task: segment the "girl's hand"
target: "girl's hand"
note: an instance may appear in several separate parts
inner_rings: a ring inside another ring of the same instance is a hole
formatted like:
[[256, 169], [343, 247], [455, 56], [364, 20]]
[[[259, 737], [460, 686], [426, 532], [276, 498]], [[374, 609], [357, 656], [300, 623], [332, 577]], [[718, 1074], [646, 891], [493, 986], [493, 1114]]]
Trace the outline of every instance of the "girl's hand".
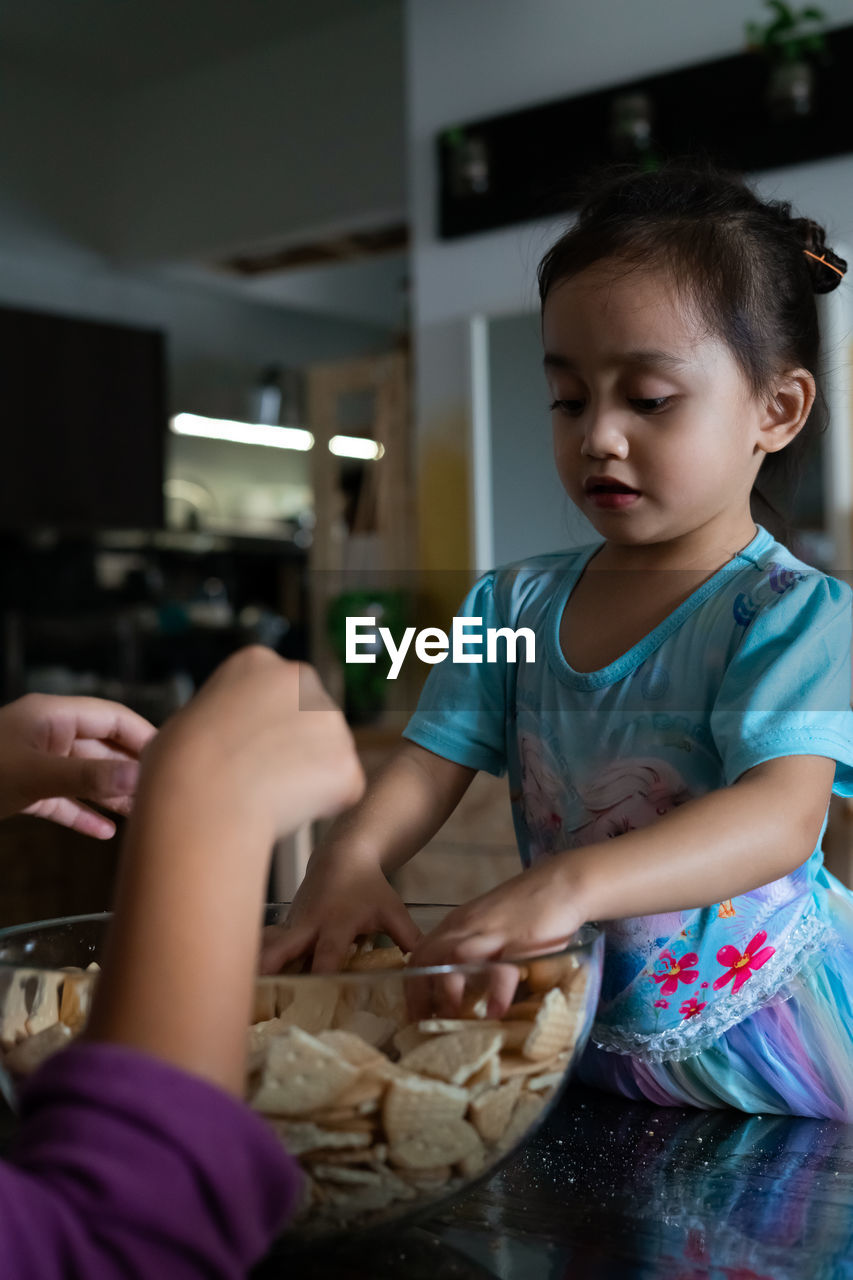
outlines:
[[115, 824], [83, 802], [90, 801], [121, 815], [130, 812], [138, 778], [138, 756], [156, 731], [148, 721], [120, 704], [96, 698], [29, 694], [0, 709], [0, 818], [23, 812], [43, 818], [96, 838], [107, 839], [115, 833]]
[[404, 952], [412, 951], [422, 937], [401, 900], [386, 879], [378, 865], [348, 860], [345, 854], [330, 856], [321, 854], [310, 862], [305, 878], [297, 893], [285, 925], [266, 928], [263, 933], [259, 972], [277, 974], [285, 964], [313, 951], [312, 972], [333, 972], [341, 969], [351, 942], [360, 935], [376, 932], [386, 932]]
[[[413, 967], [517, 958], [562, 949], [585, 920], [585, 915], [565, 873], [565, 863], [559, 857], [541, 863], [468, 903], [454, 909], [415, 949], [410, 963]], [[489, 997], [488, 1016], [499, 1017], [506, 1011], [514, 993], [516, 971], [508, 965], [496, 967]], [[429, 998], [437, 1011], [450, 1010], [457, 987], [451, 979], [441, 982], [441, 993], [437, 997], [434, 980]]]

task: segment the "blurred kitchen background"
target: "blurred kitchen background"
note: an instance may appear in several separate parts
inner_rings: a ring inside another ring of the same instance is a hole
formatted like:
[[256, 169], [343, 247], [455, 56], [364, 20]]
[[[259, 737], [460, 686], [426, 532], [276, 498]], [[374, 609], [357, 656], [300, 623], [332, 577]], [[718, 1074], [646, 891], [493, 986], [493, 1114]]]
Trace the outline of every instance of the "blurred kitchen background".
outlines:
[[[586, 531], [554, 478], [537, 332], [535, 265], [571, 211], [537, 189], [510, 208], [500, 184], [534, 136], [478, 127], [480, 122], [629, 85], [609, 106], [610, 139], [595, 159], [626, 153], [650, 163], [666, 124], [654, 118], [654, 86], [681, 69], [732, 58], [762, 87], [773, 60], [745, 50], [744, 22], [768, 20], [760, 0], [672, 3], [662, 0], [250, 0], [6, 0], [0, 10], [0, 670], [3, 702], [29, 690], [99, 694], [124, 701], [161, 723], [232, 649], [254, 639], [315, 663], [347, 709], [370, 769], [395, 743], [416, 690], [383, 700], [381, 689], [345, 681], [337, 653], [340, 611], [353, 600], [395, 625], [422, 619], [445, 626], [475, 569], [586, 539]], [[820, 121], [837, 75], [824, 49], [781, 105], [756, 88], [756, 169], [762, 191], [790, 199], [830, 227], [830, 243], [850, 259], [853, 235], [853, 146]], [[853, 570], [849, 304], [844, 287], [824, 300], [824, 391], [834, 417], [796, 501], [798, 546], [830, 571]], [[14, 819], [0, 833], [0, 923], [107, 906], [116, 853], [30, 819]], [[505, 784], [480, 776], [455, 817], [400, 884], [411, 897], [461, 899], [516, 870]], [[542, 164], [567, 193], [595, 130], [541, 134]], [[272, 889], [285, 897], [299, 878], [311, 841], [307, 831], [279, 853]], [[697, 122], [723, 113], [731, 81], [721, 75], [693, 94]], [[853, 28], [850, 0], [825, 0], [820, 31], [842, 42]], [[849, 875], [850, 816], [839, 808], [830, 834], [835, 868]]]

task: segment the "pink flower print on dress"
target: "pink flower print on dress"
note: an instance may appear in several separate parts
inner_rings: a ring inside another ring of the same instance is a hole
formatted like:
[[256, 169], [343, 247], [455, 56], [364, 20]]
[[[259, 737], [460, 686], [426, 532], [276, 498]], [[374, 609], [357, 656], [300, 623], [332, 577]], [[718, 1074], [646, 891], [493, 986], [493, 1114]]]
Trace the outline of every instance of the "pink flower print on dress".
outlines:
[[665, 1009], [669, 1007], [669, 1001], [663, 999], [659, 999], [654, 1001], [654, 1007], [657, 1008]]
[[698, 997], [694, 997], [682, 1003], [680, 1007], [680, 1011], [685, 1021], [699, 1014], [706, 1006], [706, 1002], [699, 1002]]
[[728, 967], [728, 971], [716, 979], [713, 985], [714, 990], [719, 990], [734, 978], [733, 993], [738, 991], [751, 975], [776, 953], [773, 946], [762, 947], [768, 936], [764, 930], [756, 934], [742, 955], [734, 945], [727, 944], [718, 951], [717, 959], [720, 964]]
[[677, 991], [679, 981], [689, 985], [696, 981], [699, 975], [698, 970], [689, 967], [697, 963], [699, 957], [694, 953], [689, 953], [677, 959], [670, 951], [664, 950], [655, 964], [668, 966], [663, 971], [653, 974], [654, 981], [660, 984], [660, 995], [670, 995]]

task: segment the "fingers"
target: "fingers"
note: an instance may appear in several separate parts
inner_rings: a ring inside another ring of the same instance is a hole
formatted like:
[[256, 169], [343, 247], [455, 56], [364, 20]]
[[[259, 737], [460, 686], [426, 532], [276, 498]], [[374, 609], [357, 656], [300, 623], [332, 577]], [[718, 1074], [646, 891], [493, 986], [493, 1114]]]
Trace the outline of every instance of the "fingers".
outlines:
[[313, 911], [311, 921], [304, 919], [291, 925], [275, 926], [263, 931], [259, 971], [266, 974], [279, 972], [282, 966], [299, 957], [313, 951], [312, 973], [333, 973], [343, 970], [352, 943], [360, 934], [384, 932], [405, 952], [412, 951], [421, 938], [420, 932], [403, 905], [390, 888], [394, 900], [368, 915], [342, 911], [333, 904], [328, 905], [323, 916]]
[[76, 758], [99, 759], [131, 760], [136, 761], [137, 757], [120, 747], [108, 741], [99, 739], [77, 738], [71, 745], [67, 754]]
[[110, 839], [115, 833], [115, 824], [109, 819], [77, 801], [66, 797], [56, 797], [37, 801], [20, 812], [47, 820], [93, 838], [104, 840]]
[[51, 697], [44, 695], [40, 710], [41, 717], [59, 737], [66, 735], [72, 741], [76, 738], [95, 739], [115, 744], [131, 756], [138, 757], [156, 732], [154, 726], [141, 716], [120, 704], [108, 700], [88, 697]]
[[430, 1017], [435, 1007], [432, 978], [425, 976], [413, 976], [407, 978], [405, 984], [405, 994], [408, 1019], [413, 1023]]
[[432, 1017], [446, 1017], [451, 1018], [460, 1016], [466, 988], [466, 979], [463, 973], [429, 975], [421, 978], [414, 977], [408, 982], [406, 990], [409, 1016], [413, 1022]]
[[259, 974], [275, 974], [280, 972], [283, 966], [312, 950], [316, 936], [316, 930], [312, 925], [281, 926], [275, 925], [263, 930], [259, 962]]
[[[151, 739], [156, 735], [156, 729], [143, 717], [119, 704], [107, 704], [112, 707], [113, 721], [109, 731], [99, 735], [80, 732], [78, 736], [99, 736], [123, 749], [133, 756], [138, 758]], [[85, 730], [85, 723], [79, 729]]]
[[493, 967], [489, 972], [489, 976], [486, 1013], [488, 1018], [502, 1018], [511, 1005], [517, 989], [520, 976], [518, 968], [511, 964], [500, 964]]
[[404, 953], [414, 952], [421, 941], [423, 935], [401, 901], [396, 906], [392, 906], [385, 915], [384, 924], [385, 930], [391, 938]]
[[132, 796], [113, 796], [98, 800], [98, 804], [110, 812], [123, 817], [128, 817], [132, 812], [134, 800]]
[[21, 778], [19, 812], [36, 813], [62, 825], [71, 826], [88, 834], [107, 838], [114, 833], [114, 824], [77, 802], [85, 799], [104, 805], [118, 812], [128, 812], [135, 791], [139, 770], [137, 762], [126, 759], [92, 759], [48, 755], [32, 749], [20, 752], [16, 765]]
[[73, 757], [43, 757], [39, 771], [38, 781], [44, 797], [53, 796], [77, 797], [102, 803], [111, 802], [108, 807], [121, 811], [129, 811], [131, 799], [136, 790], [140, 765], [135, 761], [124, 759], [93, 759]]
[[331, 932], [320, 933], [315, 944], [311, 973], [332, 973], [340, 971], [343, 967], [347, 958], [350, 945], [356, 936], [351, 927]]
[[451, 944], [455, 961], [461, 963], [474, 962], [499, 957], [506, 949], [507, 939], [504, 933], [493, 932], [486, 933], [475, 932], [458, 938]]

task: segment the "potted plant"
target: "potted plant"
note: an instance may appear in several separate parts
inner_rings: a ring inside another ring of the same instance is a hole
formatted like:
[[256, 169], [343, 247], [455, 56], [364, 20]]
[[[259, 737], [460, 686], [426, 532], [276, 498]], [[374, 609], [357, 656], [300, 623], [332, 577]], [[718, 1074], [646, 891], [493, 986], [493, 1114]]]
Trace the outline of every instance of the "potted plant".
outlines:
[[814, 105], [815, 73], [813, 59], [825, 50], [826, 40], [818, 26], [826, 21], [826, 15], [818, 8], [809, 6], [797, 11], [782, 0], [765, 0], [773, 16], [766, 25], [750, 22], [745, 25], [749, 47], [769, 58], [771, 69], [767, 90], [767, 103], [772, 115], [778, 119], [809, 116]]

